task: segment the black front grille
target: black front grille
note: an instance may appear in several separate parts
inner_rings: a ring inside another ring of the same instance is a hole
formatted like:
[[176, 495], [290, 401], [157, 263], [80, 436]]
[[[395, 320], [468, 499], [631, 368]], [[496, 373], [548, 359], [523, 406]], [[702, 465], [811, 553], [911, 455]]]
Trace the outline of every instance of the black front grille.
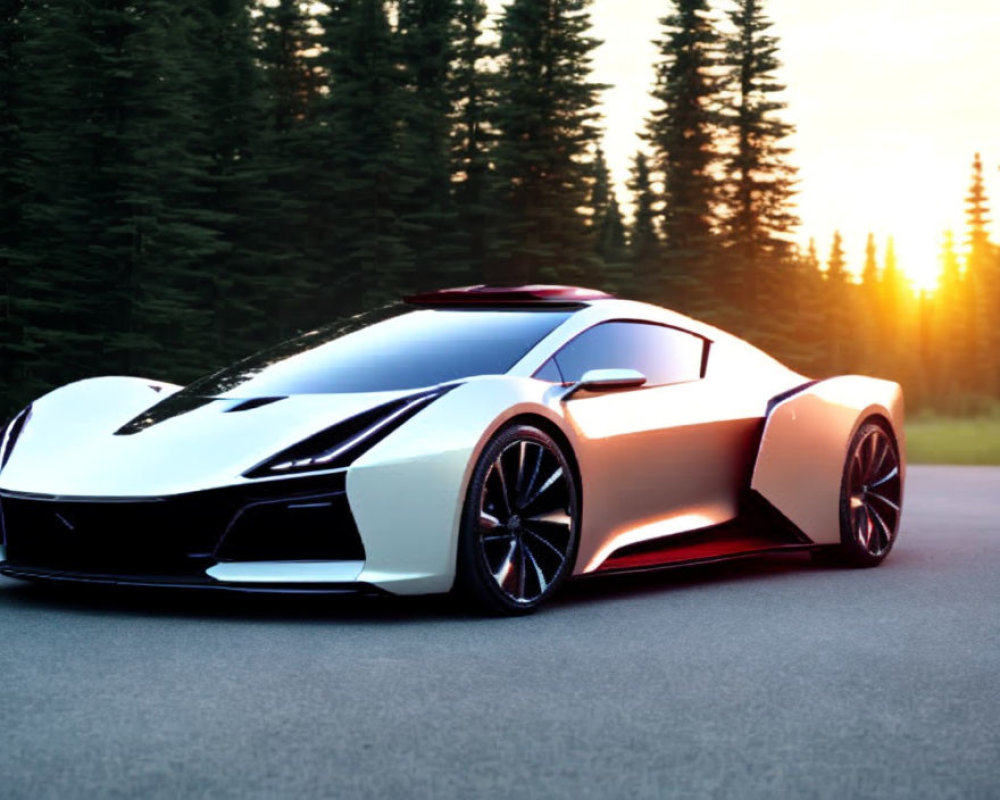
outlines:
[[0, 495], [0, 522], [10, 565], [104, 574], [156, 575], [199, 574], [216, 560], [307, 560], [364, 559], [364, 550], [345, 498], [343, 476], [280, 481], [145, 500], [83, 502], [22, 495]]

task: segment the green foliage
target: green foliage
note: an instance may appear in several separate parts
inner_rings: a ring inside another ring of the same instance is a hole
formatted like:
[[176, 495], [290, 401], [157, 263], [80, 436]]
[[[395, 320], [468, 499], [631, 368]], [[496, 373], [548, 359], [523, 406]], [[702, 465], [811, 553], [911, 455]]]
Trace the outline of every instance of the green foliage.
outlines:
[[391, 301], [414, 285], [415, 260], [401, 217], [403, 208], [411, 206], [417, 182], [402, 151], [401, 120], [406, 117], [406, 74], [400, 63], [399, 42], [392, 34], [386, 9], [381, 0], [341, 0], [329, 4], [329, 10], [318, 18], [324, 32], [319, 41], [325, 50], [319, 61], [325, 75], [326, 90], [316, 105], [316, 123], [311, 132], [318, 151], [315, 165], [318, 169], [313, 192], [316, 202], [309, 212], [316, 242], [329, 261], [321, 277], [318, 296], [324, 309], [334, 307], [346, 289], [355, 295], [346, 304], [378, 305]]
[[782, 282], [790, 279], [791, 234], [798, 221], [792, 210], [796, 170], [787, 163], [791, 151], [786, 140], [795, 129], [779, 117], [787, 105], [780, 99], [785, 87], [776, 79], [778, 40], [771, 32], [772, 22], [764, 15], [761, 0], [739, 0], [728, 15], [734, 31], [725, 36], [723, 61], [726, 89], [722, 102], [722, 127], [727, 146], [722, 159], [723, 178], [721, 211], [725, 261], [723, 269], [724, 295], [740, 326], [760, 337], [761, 342], [769, 347], [790, 335], [780, 299]]
[[464, 265], [471, 281], [478, 280], [485, 272], [495, 230], [493, 185], [491, 179], [491, 159], [496, 133], [491, 126], [497, 102], [497, 77], [488, 67], [499, 54], [497, 46], [483, 38], [482, 31], [487, 12], [484, 0], [459, 0], [451, 31], [454, 58], [447, 82], [448, 93], [452, 102], [450, 162], [453, 202], [457, 212], [454, 235], [458, 249], [458, 263]]
[[18, 273], [17, 255], [21, 251], [22, 227], [22, 202], [28, 190], [23, 162], [25, 155], [19, 117], [19, 103], [23, 78], [22, 56], [23, 36], [19, 19], [24, 0], [4, 3], [0, 9], [0, 415], [19, 400], [13, 387], [20, 382], [17, 347], [20, 337], [17, 325], [13, 285]]
[[588, 207], [592, 179], [587, 163], [598, 141], [596, 99], [603, 86], [590, 81], [590, 54], [599, 42], [590, 36], [589, 0], [514, 0], [505, 8], [499, 24], [503, 56], [497, 81], [497, 104], [494, 117], [498, 137], [494, 153], [500, 218], [489, 275], [507, 283], [549, 282], [586, 283], [596, 272], [586, 219], [580, 210]]
[[415, 271], [414, 286], [421, 289], [444, 285], [461, 285], [471, 282], [465, 238], [458, 232], [459, 215], [453, 194], [451, 161], [453, 110], [460, 100], [451, 81], [453, 65], [457, 57], [456, 29], [458, 10], [457, 0], [401, 0], [398, 4], [398, 36], [404, 73], [403, 77], [407, 98], [403, 108], [403, 135], [399, 144], [404, 169], [411, 181], [407, 204], [401, 208], [400, 217], [407, 246], [414, 256]]
[[778, 47], [759, 0], [737, 0], [729, 16], [735, 33], [719, 36], [707, 0], [679, 0], [663, 21], [653, 112], [645, 131], [650, 153], [637, 153], [628, 184], [634, 213], [626, 224], [599, 145], [598, 85], [592, 81], [589, 0], [511, 0], [497, 22], [498, 39], [484, 33], [488, 10], [482, 0], [174, 0], [10, 0], [0, 6], [0, 416], [67, 380], [114, 371], [183, 382], [241, 354], [340, 314], [383, 303], [411, 290], [469, 283], [559, 282], [592, 285], [703, 316], [762, 346], [807, 375], [863, 371], [902, 381], [910, 403], [955, 415], [979, 410], [1000, 392], [1000, 255], [988, 237], [989, 207], [978, 155], [967, 197], [966, 260], [951, 236], [943, 242], [941, 289], [915, 299], [888, 241], [881, 270], [874, 236], [869, 237], [861, 283], [849, 274], [839, 233], [824, 271], [813, 246], [803, 255], [788, 244], [794, 186], [776, 71]]
[[664, 32], [657, 42], [661, 59], [656, 66], [656, 83], [653, 96], [658, 103], [647, 123], [646, 137], [652, 149], [655, 168], [664, 181], [659, 215], [662, 246], [655, 296], [686, 310], [703, 313], [711, 311], [710, 287], [717, 284], [719, 262], [714, 231], [720, 186], [711, 173], [718, 156], [715, 135], [716, 114], [713, 107], [719, 89], [720, 41], [706, 0], [677, 0], [675, 12], [660, 20]]
[[653, 190], [649, 163], [646, 154], [640, 151], [634, 157], [630, 180], [627, 187], [632, 192], [634, 207], [633, 219], [628, 236], [629, 249], [628, 253], [633, 281], [633, 289], [643, 288], [648, 291], [650, 287], [654, 286], [659, 266], [660, 243], [656, 227], [657, 211], [657, 199]]
[[589, 206], [592, 211], [590, 230], [600, 274], [593, 275], [590, 284], [610, 292], [625, 295], [630, 294], [632, 289], [632, 275], [628, 261], [626, 231], [619, 205], [612, 186], [603, 151], [599, 147], [592, 166], [593, 182]]
[[907, 455], [911, 463], [1000, 465], [1000, 416], [995, 410], [991, 413], [984, 413], [980, 408], [980, 415], [969, 418], [930, 416], [919, 416], [910, 419], [906, 426], [907, 444]]

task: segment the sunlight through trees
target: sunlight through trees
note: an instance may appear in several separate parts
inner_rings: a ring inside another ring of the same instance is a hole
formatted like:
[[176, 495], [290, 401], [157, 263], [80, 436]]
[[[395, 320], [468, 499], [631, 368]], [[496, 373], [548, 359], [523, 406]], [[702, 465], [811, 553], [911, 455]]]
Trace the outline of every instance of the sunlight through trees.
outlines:
[[811, 377], [857, 371], [900, 380], [913, 406], [964, 414], [984, 410], [1000, 395], [1000, 254], [989, 237], [990, 209], [981, 157], [973, 158], [963, 231], [942, 233], [937, 290], [914, 289], [890, 239], [869, 235], [856, 273], [839, 232], [801, 251], [794, 246], [796, 170], [788, 139], [793, 130], [776, 73], [781, 49], [761, 0], [665, 1], [651, 73], [655, 104], [626, 187], [614, 187], [605, 164], [593, 55], [589, 0], [512, 0], [492, 18], [483, 0], [148, 0], [12, 0], [0, 8], [0, 411], [8, 412], [55, 385], [95, 374], [126, 373], [184, 382], [275, 340], [414, 291], [450, 285], [536, 281], [590, 285], [701, 316], [751, 340]]

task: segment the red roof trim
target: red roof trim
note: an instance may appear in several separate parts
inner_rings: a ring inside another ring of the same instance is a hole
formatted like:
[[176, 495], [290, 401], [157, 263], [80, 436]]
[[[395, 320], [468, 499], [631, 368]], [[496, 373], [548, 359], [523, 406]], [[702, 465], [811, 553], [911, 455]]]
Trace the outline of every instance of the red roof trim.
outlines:
[[609, 299], [613, 296], [597, 290], [578, 287], [536, 284], [510, 287], [480, 285], [447, 289], [416, 294], [405, 298], [406, 303], [420, 305], [446, 305], [450, 306], [473, 305], [502, 305], [571, 304], [603, 299]]

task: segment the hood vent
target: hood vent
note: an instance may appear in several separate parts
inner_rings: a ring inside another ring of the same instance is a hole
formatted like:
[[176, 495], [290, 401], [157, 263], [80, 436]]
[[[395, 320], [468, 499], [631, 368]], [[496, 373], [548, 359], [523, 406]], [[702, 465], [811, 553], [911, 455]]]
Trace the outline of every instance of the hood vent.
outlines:
[[171, 395], [142, 413], [124, 425], [116, 431], [114, 435], [133, 435], [162, 422], [172, 418], [192, 411], [214, 402], [213, 398]]
[[287, 398], [280, 396], [278, 397], [266, 397], [247, 400], [239, 403], [225, 410], [225, 413], [233, 413], [252, 410], [259, 408]]

